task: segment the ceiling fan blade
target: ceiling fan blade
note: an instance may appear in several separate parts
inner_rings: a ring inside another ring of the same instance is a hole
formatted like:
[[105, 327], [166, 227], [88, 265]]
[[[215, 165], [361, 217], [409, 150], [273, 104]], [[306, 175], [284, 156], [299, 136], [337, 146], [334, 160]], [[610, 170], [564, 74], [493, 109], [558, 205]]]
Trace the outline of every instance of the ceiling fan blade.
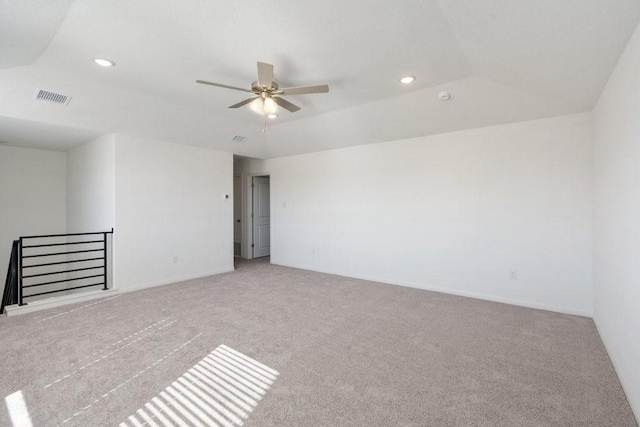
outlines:
[[276, 103], [276, 104], [285, 109], [291, 112], [295, 112], [301, 109], [301, 108], [280, 97], [274, 97], [272, 98]]
[[223, 88], [242, 91], [252, 93], [254, 93], [250, 90], [246, 89], [227, 85], [210, 82], [201, 80], [196, 80], [196, 83], [204, 84]]
[[271, 88], [273, 80], [273, 65], [261, 62], [257, 62], [258, 74], [258, 85], [261, 87]]
[[278, 94], [289, 95], [309, 94], [314, 93], [326, 93], [330, 91], [328, 85], [318, 85], [316, 86], [307, 86], [299, 87], [283, 88], [277, 92]]
[[236, 104], [230, 106], [227, 108], [237, 108], [241, 107], [250, 103], [256, 99], [258, 99], [259, 98], [256, 97], [252, 98], [246, 99]]

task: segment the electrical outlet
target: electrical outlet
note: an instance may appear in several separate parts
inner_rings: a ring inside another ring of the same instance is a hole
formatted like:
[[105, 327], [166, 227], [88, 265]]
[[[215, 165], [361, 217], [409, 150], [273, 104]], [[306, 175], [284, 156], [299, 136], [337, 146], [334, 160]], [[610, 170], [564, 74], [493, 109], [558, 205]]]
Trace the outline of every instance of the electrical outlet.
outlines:
[[173, 256], [172, 262], [175, 264], [178, 263], [179, 259], [178, 260], [178, 256]]
[[518, 278], [518, 274], [517, 270], [512, 270], [510, 273], [510, 279], [513, 280], [517, 280]]

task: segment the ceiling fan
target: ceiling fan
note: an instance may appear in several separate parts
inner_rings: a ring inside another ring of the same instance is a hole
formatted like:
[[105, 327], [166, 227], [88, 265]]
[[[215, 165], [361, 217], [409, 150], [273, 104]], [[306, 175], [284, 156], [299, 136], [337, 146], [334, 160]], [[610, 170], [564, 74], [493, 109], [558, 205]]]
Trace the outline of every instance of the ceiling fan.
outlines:
[[246, 92], [255, 94], [255, 96], [230, 106], [227, 108], [238, 108], [251, 103], [250, 108], [258, 114], [272, 118], [276, 118], [278, 105], [290, 112], [296, 112], [301, 108], [281, 97], [283, 95], [294, 95], [318, 93], [325, 93], [329, 91], [328, 85], [306, 86], [301, 87], [279, 88], [279, 86], [273, 79], [273, 65], [261, 62], [257, 62], [258, 76], [258, 80], [251, 83], [251, 90], [202, 80], [196, 80], [197, 83]]

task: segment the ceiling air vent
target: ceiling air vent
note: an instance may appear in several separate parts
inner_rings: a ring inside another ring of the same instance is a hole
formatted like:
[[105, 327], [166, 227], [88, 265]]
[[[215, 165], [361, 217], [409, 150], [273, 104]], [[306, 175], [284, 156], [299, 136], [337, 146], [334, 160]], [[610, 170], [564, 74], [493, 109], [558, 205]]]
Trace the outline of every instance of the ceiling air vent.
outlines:
[[71, 96], [68, 96], [47, 91], [43, 90], [39, 90], [35, 95], [34, 99], [42, 101], [46, 101], [64, 105], [66, 105], [71, 101]]
[[243, 142], [247, 140], [249, 138], [244, 136], [239, 135], [235, 135], [231, 140], [231, 141], [236, 142]]

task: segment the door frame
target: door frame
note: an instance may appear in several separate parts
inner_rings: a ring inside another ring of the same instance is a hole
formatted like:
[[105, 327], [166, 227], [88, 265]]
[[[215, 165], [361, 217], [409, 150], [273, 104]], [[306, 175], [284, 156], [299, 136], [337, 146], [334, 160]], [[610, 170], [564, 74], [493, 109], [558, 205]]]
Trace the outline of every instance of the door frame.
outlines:
[[[271, 172], [260, 172], [258, 173], [242, 173], [242, 202], [241, 206], [242, 212], [242, 232], [241, 257], [245, 259], [253, 259], [253, 251], [251, 245], [253, 241], [253, 222], [251, 218], [251, 214], [253, 209], [253, 197], [251, 185], [253, 177], [268, 176], [270, 179], [270, 189], [271, 187]], [[270, 212], [272, 205], [270, 201]]]
[[[267, 178], [268, 182], [269, 194], [271, 187], [271, 181], [269, 175], [259, 175], [251, 177], [251, 228], [252, 232], [251, 237], [251, 257], [256, 259], [255, 252], [255, 228], [256, 230], [255, 221], [255, 207], [255, 178]], [[271, 214], [271, 202], [269, 197], [269, 233], [271, 230], [271, 222], [270, 218]], [[270, 255], [270, 249], [269, 251], [269, 257]]]
[[[243, 212], [243, 206], [242, 208], [244, 190], [243, 185], [243, 179], [241, 174], [233, 173], [233, 187], [234, 185], [232, 196], [233, 194], [233, 219], [234, 223], [233, 236], [232, 238], [234, 246], [236, 241], [235, 230], [236, 213], [235, 210], [236, 203], [235, 196], [235, 179], [240, 177], [240, 189], [239, 193], [240, 203], [240, 235], [241, 257], [244, 235], [245, 233], [243, 221], [244, 221]], [[235, 248], [233, 251], [235, 259]]]

